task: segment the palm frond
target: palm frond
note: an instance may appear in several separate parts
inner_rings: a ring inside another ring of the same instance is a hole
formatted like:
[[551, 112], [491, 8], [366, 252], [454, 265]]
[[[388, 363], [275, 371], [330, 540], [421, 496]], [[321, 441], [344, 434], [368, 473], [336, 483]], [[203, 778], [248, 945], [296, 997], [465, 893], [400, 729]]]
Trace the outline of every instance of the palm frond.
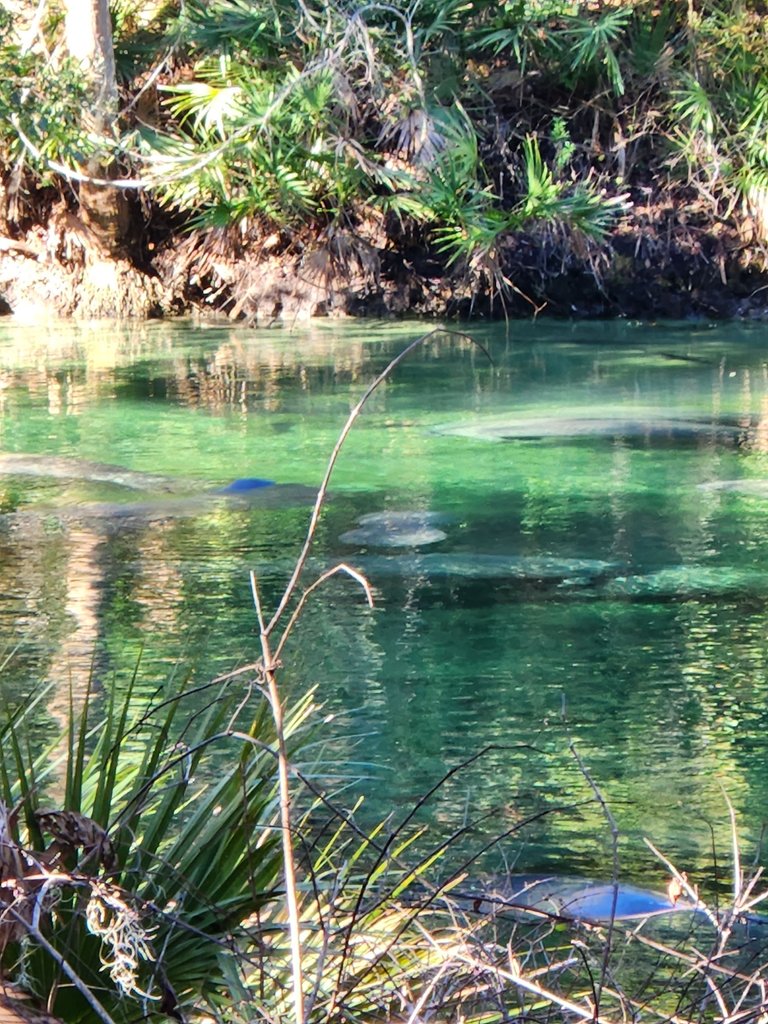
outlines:
[[[116, 1021], [133, 1010], [120, 997], [120, 985], [107, 983], [102, 970], [105, 957], [115, 963], [84, 911], [95, 899], [103, 919], [119, 912], [108, 903], [113, 898], [133, 914], [149, 957], [138, 957], [131, 970], [137, 986], [158, 1002], [170, 990], [178, 1002], [193, 1001], [223, 985], [219, 951], [242, 921], [273, 897], [281, 874], [273, 724], [263, 705], [242, 733], [231, 725], [232, 705], [224, 684], [211, 694], [207, 708], [178, 714], [187, 702], [183, 694], [136, 716], [130, 692], [109, 700], [104, 720], [91, 723], [87, 708], [65, 733], [65, 784], [61, 807], [40, 817], [47, 790], [61, 772], [59, 741], [35, 757], [27, 750], [23, 718], [5, 725], [0, 778], [0, 801], [4, 807], [24, 806], [27, 825], [16, 834], [23, 850], [37, 851], [33, 862], [49, 863], [62, 839], [47, 845], [39, 822], [69, 820], [80, 829], [103, 835], [111, 850], [101, 871], [84, 839], [70, 836], [68, 868], [72, 882], [60, 877], [61, 896], [55, 904], [44, 905], [41, 920], [50, 922], [49, 947], [72, 966], [85, 987], [97, 993]], [[22, 970], [32, 991], [74, 1021], [87, 1009], [79, 992], [60, 986], [60, 963], [32, 939], [20, 949], [9, 945], [4, 954], [6, 970]], [[300, 702], [286, 721], [287, 734], [295, 739], [304, 727], [312, 707], [311, 696]], [[221, 772], [222, 755], [230, 767]]]
[[615, 6], [602, 11], [594, 19], [574, 16], [570, 17], [562, 35], [571, 54], [570, 70], [579, 76], [603, 67], [614, 94], [618, 96], [622, 95], [625, 89], [624, 82], [616, 50], [625, 33], [632, 15], [631, 6]]

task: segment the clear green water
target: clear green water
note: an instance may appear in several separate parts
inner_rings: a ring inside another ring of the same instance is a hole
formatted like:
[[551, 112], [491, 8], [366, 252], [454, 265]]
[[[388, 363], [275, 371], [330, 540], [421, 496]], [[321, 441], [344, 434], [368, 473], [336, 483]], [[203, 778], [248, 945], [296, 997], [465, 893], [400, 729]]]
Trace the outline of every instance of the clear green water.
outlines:
[[[417, 351], [375, 395], [341, 455], [314, 551], [318, 568], [340, 559], [366, 565], [378, 599], [370, 612], [351, 582], [334, 582], [310, 605], [286, 657], [286, 674], [297, 688], [314, 685], [333, 720], [323, 727], [328, 741], [317, 773], [336, 777], [348, 804], [365, 792], [364, 815], [401, 814], [446, 771], [486, 747], [486, 754], [452, 777], [422, 814], [439, 838], [485, 814], [459, 845], [468, 850], [531, 815], [547, 812], [492, 853], [522, 867], [599, 874], [610, 870], [610, 846], [603, 818], [568, 748], [573, 742], [618, 818], [626, 873], [652, 882], [660, 873], [640, 841], [645, 834], [691, 872], [705, 873], [727, 844], [725, 796], [734, 803], [746, 844], [757, 842], [768, 807], [768, 498], [704, 486], [718, 481], [768, 478], [768, 331], [765, 327], [550, 323], [472, 328], [494, 358], [453, 337]], [[247, 570], [257, 568], [268, 604], [275, 601], [306, 530], [308, 506], [235, 505], [222, 499], [184, 503], [106, 483], [15, 474], [0, 476], [0, 627], [7, 655], [2, 688], [7, 705], [18, 703], [46, 681], [53, 684], [50, 716], [62, 715], [70, 685], [81, 691], [92, 667], [102, 689], [125, 686], [141, 653], [140, 687], [146, 695], [187, 675], [201, 681], [258, 656]], [[170, 325], [30, 328], [0, 323], [0, 451], [96, 460], [186, 480], [204, 490], [247, 475], [315, 486], [341, 425], [366, 384], [420, 328], [359, 323], [274, 332]], [[338, 540], [362, 515], [387, 509], [443, 512], [446, 540], [423, 549], [431, 554], [591, 560], [612, 563], [600, 578], [474, 578], [401, 568], [412, 549], [361, 548]], [[616, 417], [645, 427], [498, 441], [471, 434], [480, 424], [548, 420], [567, 414], [576, 418]], [[695, 429], [652, 428], [668, 417], [690, 417]], [[397, 574], [374, 556], [401, 558]]]

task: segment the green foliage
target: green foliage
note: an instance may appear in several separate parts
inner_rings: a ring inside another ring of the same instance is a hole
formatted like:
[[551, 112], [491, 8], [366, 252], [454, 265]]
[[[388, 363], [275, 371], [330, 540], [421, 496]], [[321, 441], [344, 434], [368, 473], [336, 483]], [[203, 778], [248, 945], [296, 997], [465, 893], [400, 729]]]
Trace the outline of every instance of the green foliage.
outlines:
[[[263, 698], [257, 691], [250, 698], [260, 702], [248, 730], [238, 729], [237, 718], [242, 696], [214, 684], [158, 702], [139, 716], [132, 715], [132, 693], [109, 702], [104, 719], [94, 722], [70, 709], [67, 733], [37, 757], [29, 752], [24, 722], [44, 693], [3, 727], [0, 763], [0, 867], [20, 880], [15, 896], [6, 894], [1, 946], [4, 976], [26, 988], [38, 1003], [67, 1023], [94, 1019], [94, 1007], [105, 1023], [203, 1014], [218, 1021], [291, 1020], [292, 959], [279, 842], [274, 725]], [[310, 993], [308, 1020], [333, 1020], [339, 1006], [362, 1019], [385, 1013], [407, 987], [422, 985], [442, 956], [416, 924], [420, 911], [398, 902], [405, 890], [428, 873], [443, 847], [407, 863], [406, 855], [420, 831], [362, 834], [351, 817], [322, 797], [295, 828], [303, 850], [300, 901], [304, 971]], [[298, 703], [285, 722], [293, 757], [312, 706], [311, 695]], [[9, 937], [9, 924], [16, 916], [26, 924]]]
[[558, 167], [552, 168], [545, 163], [536, 137], [528, 136], [523, 143], [522, 161], [525, 186], [520, 200], [509, 210], [499, 209], [497, 197], [487, 188], [465, 186], [466, 177], [453, 161], [451, 151], [441, 162], [440, 171], [432, 175], [424, 185], [427, 206], [434, 211], [441, 225], [435, 231], [438, 248], [454, 263], [460, 260], [493, 269], [492, 273], [498, 287], [503, 290], [505, 283], [498, 264], [498, 247], [514, 232], [533, 228], [536, 224], [557, 223], [593, 238], [603, 238], [624, 202], [622, 197], [606, 199], [584, 184], [573, 185], [557, 176]]
[[239, 53], [247, 54], [252, 58], [277, 59], [294, 40], [297, 26], [293, 4], [275, 2], [252, 3], [247, 0], [193, 0], [183, 5], [179, 21], [179, 31], [186, 43], [201, 55], [215, 54], [232, 55]]
[[641, 88], [662, 82], [665, 76], [669, 74], [676, 54], [680, 52], [683, 41], [675, 7], [671, 2], [666, 2], [649, 17], [642, 8], [636, 12], [628, 28], [627, 45], [629, 58], [627, 68], [632, 78], [638, 81]]
[[565, 0], [545, 0], [541, 3], [534, 0], [507, 0], [499, 5], [487, 5], [492, 9], [483, 14], [470, 38], [472, 48], [481, 53], [490, 51], [496, 55], [511, 55], [524, 74], [532, 63], [537, 67], [556, 57], [558, 48], [552, 25], [573, 11], [575, 5]]
[[604, 73], [610, 88], [617, 97], [624, 93], [624, 82], [617, 53], [632, 13], [632, 8], [617, 6], [600, 13], [594, 20], [581, 17], [569, 17], [559, 39], [560, 46], [571, 54], [570, 70], [576, 82], [581, 76], [594, 76], [598, 78]]
[[555, 167], [558, 172], [562, 172], [569, 163], [575, 152], [576, 148], [568, 130], [565, 120], [561, 117], [554, 117], [551, 132], [551, 140], [554, 146], [555, 152]]
[[[295, 228], [312, 216], [328, 222], [366, 217], [366, 209], [378, 209], [424, 225], [452, 265], [492, 265], [496, 283], [504, 281], [495, 260], [504, 237], [539, 218], [551, 221], [562, 219], [578, 230], [597, 236], [603, 234], [618, 209], [588, 185], [547, 179], [552, 201], [547, 204], [535, 190], [544, 183], [529, 174], [526, 189], [513, 206], [501, 202], [482, 158], [478, 126], [455, 94], [449, 107], [442, 98], [446, 84], [431, 80], [436, 54], [455, 60], [455, 37], [465, 16], [475, 14], [475, 6], [464, 3], [426, 5], [408, 9], [372, 4], [349, 18], [332, 6], [322, 28], [304, 19], [301, 37], [283, 31], [284, 11], [276, 4], [257, 8], [226, 0], [211, 6], [191, 5], [187, 15], [193, 45], [213, 47], [220, 55], [198, 62], [195, 81], [171, 88], [167, 105], [179, 133], [144, 137], [161, 200], [193, 215], [195, 225], [218, 225], [258, 221]], [[591, 34], [579, 38], [578, 65], [611, 64], [610, 59], [623, 14], [599, 20]], [[560, 175], [575, 149], [574, 143], [560, 136], [554, 170]], [[520, 157], [530, 165], [534, 156], [524, 143]], [[384, 101], [382, 91], [391, 82], [396, 92]], [[562, 135], [564, 121], [555, 122]]]
[[700, 81], [690, 75], [681, 76], [680, 84], [673, 94], [672, 114], [684, 126], [689, 142], [693, 143], [697, 136], [702, 136], [710, 143], [715, 132], [716, 112], [711, 97]]
[[51, 180], [51, 161], [75, 166], [100, 148], [102, 141], [91, 135], [83, 123], [82, 112], [85, 105], [85, 91], [81, 77], [71, 62], [64, 62], [55, 70], [49, 63], [42, 64], [35, 55], [23, 52], [0, 27], [0, 150], [4, 164], [28, 161], [47, 182]]
[[[47, 858], [61, 840], [47, 841], [38, 811], [56, 801], [55, 817], [66, 811], [101, 836], [98, 849], [74, 843], [66, 861], [72, 882], [60, 881], [58, 899], [44, 906], [43, 931], [55, 954], [63, 957], [116, 1020], [133, 1018], [135, 1007], [125, 994], [140, 994], [150, 1015], [162, 1004], [191, 1004], [212, 997], [226, 984], [220, 952], [241, 934], [243, 921], [273, 897], [281, 875], [273, 726], [263, 697], [247, 730], [238, 729], [235, 697], [221, 684], [198, 691], [195, 711], [184, 694], [162, 701], [139, 716], [133, 715], [131, 694], [110, 700], [104, 720], [91, 724], [86, 708], [78, 720], [72, 711], [67, 735], [36, 759], [27, 751], [23, 715], [7, 723], [2, 732], [0, 799], [4, 808], [19, 807], [25, 826], [13, 819], [12, 841]], [[32, 938], [6, 947], [2, 963], [7, 976], [21, 976], [34, 994], [66, 1020], [79, 1020], [88, 1009], [81, 993], [65, 982], [59, 962]], [[114, 925], [134, 914], [132, 952], [120, 981], [120, 952], [93, 919], [95, 912]], [[286, 725], [294, 740], [312, 707], [310, 697], [298, 705]]]
[[687, 179], [698, 187], [709, 202], [732, 207], [735, 198], [745, 197], [749, 203], [755, 191], [764, 188], [768, 158], [766, 135], [768, 128], [768, 51], [765, 18], [755, 10], [753, 4], [721, 5], [713, 3], [705, 6], [690, 29], [689, 67], [679, 71], [670, 104], [673, 166], [684, 169]]
[[[7, 169], [22, 158], [48, 183], [61, 166], [75, 168], [95, 154], [103, 164], [114, 158], [150, 185], [154, 199], [198, 228], [238, 226], [244, 238], [280, 228], [283, 235], [380, 225], [382, 212], [407, 232], [416, 229], [457, 267], [483, 261], [514, 231], [558, 223], [592, 237], [603, 238], [623, 206], [614, 198], [618, 179], [633, 184], [632, 171], [674, 189], [682, 179], [726, 215], [763, 187], [768, 160], [768, 32], [760, 4], [708, 1], [687, 8], [672, 1], [600, 4], [562, 0], [435, 0], [323, 4], [298, 0], [190, 0], [181, 5], [123, 0], [114, 9], [115, 41], [129, 99], [121, 139], [95, 138], [79, 115], [86, 98], [77, 68], [22, 51], [9, 30], [0, 36], [0, 160]], [[149, 77], [161, 87], [162, 109], [151, 125], [135, 121], [130, 93], [145, 87]], [[44, 27], [49, 53], [60, 47], [61, 26], [53, 17]]]
[[164, 54], [172, 51], [177, 37], [177, 0], [112, 0], [110, 7], [116, 67], [118, 79], [130, 87], [133, 79], [151, 72], [158, 59]]
[[365, 164], [351, 159], [344, 145], [344, 110], [338, 99], [336, 75], [327, 65], [299, 72], [289, 62], [278, 75], [273, 69], [241, 64], [223, 56], [198, 67], [199, 81], [170, 88], [168, 107], [182, 131], [175, 137], [144, 136], [160, 198], [181, 210], [200, 211], [195, 222], [212, 224], [235, 223], [255, 216], [280, 225], [297, 224], [318, 208], [338, 209], [348, 194], [364, 193], [371, 176]]

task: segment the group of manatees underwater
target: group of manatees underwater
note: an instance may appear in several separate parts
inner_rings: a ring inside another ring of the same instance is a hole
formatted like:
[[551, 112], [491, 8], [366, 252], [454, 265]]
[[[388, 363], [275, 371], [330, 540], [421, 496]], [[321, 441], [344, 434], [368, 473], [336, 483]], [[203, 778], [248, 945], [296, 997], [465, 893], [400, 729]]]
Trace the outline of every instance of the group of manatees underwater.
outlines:
[[[465, 587], [471, 597], [499, 600], [529, 599], [536, 589], [546, 588], [548, 599], [576, 591], [581, 598], [669, 601], [711, 597], [758, 597], [768, 595], [768, 571], [744, 567], [685, 564], [666, 566], [648, 573], [636, 573], [620, 562], [585, 558], [474, 552], [451, 549], [452, 516], [436, 510], [386, 510], [366, 513], [339, 536], [340, 552], [379, 585], [403, 581], [413, 592]], [[0, 526], [11, 528], [42, 516], [68, 522], [99, 522], [106, 533], [128, 520], [143, 524], [175, 518], [199, 516], [221, 501], [265, 508], [278, 508], [312, 503], [317, 495], [314, 487], [250, 477], [237, 479], [225, 486], [206, 487], [199, 482], [147, 473], [118, 466], [67, 457], [0, 453], [0, 475], [45, 477], [111, 485], [142, 496], [138, 501], [87, 502], [6, 512], [0, 516]], [[745, 479], [713, 482], [701, 485], [703, 489], [734, 492], [768, 500], [768, 480]]]
[[[387, 510], [364, 513], [338, 539], [343, 553], [376, 584], [386, 580], [405, 581], [411, 586], [472, 585], [497, 594], [519, 587], [544, 587], [555, 593], [577, 592], [607, 599], [671, 600], [705, 596], [768, 594], [768, 572], [723, 567], [670, 566], [648, 574], [631, 574], [620, 563], [592, 559], [450, 551], [452, 517], [436, 510]], [[34, 515], [58, 516], [64, 523], [95, 520], [106, 525], [134, 520], [141, 523], [200, 514], [217, 502], [237, 502], [271, 508], [311, 503], [317, 497], [314, 488], [257, 478], [241, 478], [225, 486], [206, 488], [197, 483], [84, 460], [50, 456], [0, 454], [0, 475], [45, 477], [113, 485], [142, 496], [140, 501], [81, 503], [52, 509], [9, 512], [0, 517], [8, 529]], [[454, 904], [467, 911], [516, 920], [554, 918], [599, 925], [614, 921], [636, 922], [655, 921], [691, 929], [711, 927], [712, 917], [693, 901], [628, 885], [557, 876], [510, 875], [501, 880], [462, 886], [449, 892]], [[734, 917], [730, 925], [741, 933], [745, 945], [768, 941], [768, 918], [753, 913]], [[707, 487], [739, 491], [768, 499], [768, 481], [720, 481]], [[448, 550], [424, 551], [438, 545]]]

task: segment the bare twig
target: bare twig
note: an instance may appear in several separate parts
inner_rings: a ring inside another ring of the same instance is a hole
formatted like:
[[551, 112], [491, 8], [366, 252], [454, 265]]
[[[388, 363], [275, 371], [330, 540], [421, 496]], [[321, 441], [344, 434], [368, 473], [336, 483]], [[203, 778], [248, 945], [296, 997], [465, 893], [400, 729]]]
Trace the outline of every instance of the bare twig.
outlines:
[[607, 977], [612, 947], [618, 897], [619, 873], [619, 855], [618, 851], [619, 829], [616, 820], [599, 788], [586, 767], [573, 742], [568, 746], [582, 774], [592, 790], [607, 822], [611, 833], [612, 853], [612, 896], [611, 909], [603, 951], [600, 976], [595, 993], [595, 1012], [599, 1014], [601, 994]]
[[357, 570], [345, 563], [340, 563], [321, 574], [304, 592], [291, 616], [274, 653], [274, 660], [278, 661], [284, 646], [310, 595], [327, 580], [337, 574], [347, 574], [359, 583], [365, 594], [367, 602], [370, 608], [374, 608], [374, 601], [372, 589], [366, 577]]
[[681, 891], [685, 893], [692, 902], [696, 909], [704, 913], [707, 918], [715, 929], [719, 930], [719, 923], [717, 917], [712, 911], [700, 898], [697, 891], [690, 883], [686, 875], [678, 870], [673, 863], [666, 858], [653, 844], [648, 838], [644, 836], [644, 842], [661, 863], [667, 868], [680, 887]]
[[731, 828], [731, 835], [733, 866], [733, 892], [734, 908], [740, 904], [744, 894], [744, 878], [742, 868], [739, 848], [737, 827], [734, 807], [728, 796], [724, 793], [724, 797], [728, 811]]
[[329, 482], [339, 455], [349, 433], [372, 394], [411, 353], [434, 338], [443, 335], [461, 338], [476, 345], [490, 357], [485, 348], [480, 343], [463, 332], [454, 331], [439, 327], [419, 337], [404, 348], [371, 383], [350, 413], [340, 433], [327, 464], [326, 470], [318, 491], [311, 517], [304, 545], [298, 557], [292, 574], [276, 610], [265, 630], [268, 637], [278, 624], [288, 604], [293, 597], [311, 549], [320, 516], [327, 494]]
[[322, 582], [339, 572], [346, 572], [361, 584], [370, 605], [372, 601], [371, 589], [362, 574], [345, 564], [337, 566], [322, 575], [305, 590], [273, 650], [270, 637], [281, 621], [296, 592], [310, 552], [334, 467], [348, 435], [371, 395], [379, 386], [410, 353], [439, 334], [449, 334], [473, 341], [465, 334], [438, 328], [419, 337], [404, 348], [370, 384], [347, 418], [329, 458], [312, 512], [305, 541], [281, 599], [270, 621], [266, 623], [255, 574], [251, 571], [250, 578], [253, 598], [259, 624], [262, 659], [257, 669], [263, 677], [270, 703], [278, 743], [278, 778], [283, 866], [286, 891], [286, 908], [290, 932], [293, 1000], [295, 1024], [304, 1024], [306, 1013], [304, 993], [302, 942], [296, 866], [292, 830], [292, 812], [289, 763], [284, 728], [284, 714], [276, 676], [279, 665], [279, 655], [292, 631], [309, 596]]
[[553, 1005], [584, 1021], [591, 1021], [595, 1024], [615, 1024], [607, 1018], [601, 1017], [596, 1007], [586, 1004], [578, 1004], [543, 986], [522, 973], [515, 970], [506, 970], [497, 966], [491, 967], [467, 952], [456, 953], [456, 960], [479, 971], [493, 970], [495, 974], [515, 987], [531, 993]]

